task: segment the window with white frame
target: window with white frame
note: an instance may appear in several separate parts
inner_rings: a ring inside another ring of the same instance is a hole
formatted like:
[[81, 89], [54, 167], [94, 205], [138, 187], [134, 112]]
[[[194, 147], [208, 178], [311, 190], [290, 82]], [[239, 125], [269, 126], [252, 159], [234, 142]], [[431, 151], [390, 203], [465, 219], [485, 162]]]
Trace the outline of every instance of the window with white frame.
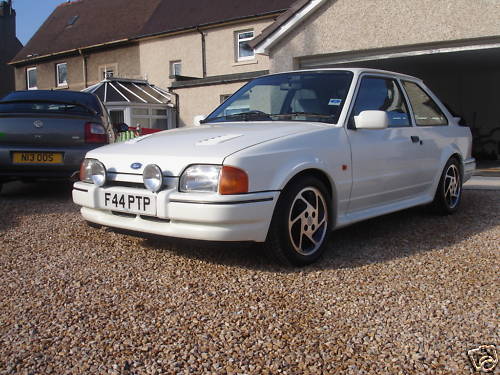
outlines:
[[236, 51], [236, 61], [242, 61], [252, 59], [255, 57], [254, 50], [250, 47], [248, 43], [254, 38], [254, 30], [246, 30], [248, 31], [243, 31], [235, 33]]
[[141, 107], [134, 107], [132, 110], [132, 115], [131, 122], [130, 126], [135, 127], [139, 125], [142, 128], [148, 128], [161, 129], [163, 130], [168, 128], [167, 114], [167, 110], [162, 107], [153, 108]]
[[102, 78], [105, 79], [112, 78], [114, 75], [114, 69], [112, 68], [104, 68], [102, 72]]
[[225, 102], [231, 95], [232, 94], [223, 94], [221, 95], [220, 96], [220, 102], [221, 104]]
[[26, 72], [27, 76], [27, 89], [30, 90], [36, 90], [37, 88], [37, 68], [35, 67], [31, 67], [33, 68], [28, 68]]
[[57, 86], [67, 86], [67, 63], [60, 63], [56, 65], [56, 72]]
[[170, 64], [170, 77], [172, 78], [176, 76], [180, 76], [181, 75], [181, 71], [182, 65], [180, 60], [175, 60], [177, 61], [171, 61]]
[[118, 65], [119, 64], [116, 63], [112, 64], [101, 65], [98, 67], [99, 71], [99, 75], [103, 80], [106, 79], [111, 78], [118, 75]]

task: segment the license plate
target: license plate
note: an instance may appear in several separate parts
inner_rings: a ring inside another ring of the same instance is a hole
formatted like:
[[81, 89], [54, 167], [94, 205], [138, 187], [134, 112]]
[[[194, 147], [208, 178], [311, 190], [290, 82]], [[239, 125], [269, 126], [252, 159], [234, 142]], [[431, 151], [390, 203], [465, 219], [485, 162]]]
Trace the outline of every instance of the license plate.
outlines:
[[154, 196], [145, 195], [129, 193], [124, 193], [110, 192], [102, 191], [100, 197], [100, 204], [101, 208], [130, 213], [141, 214], [152, 216], [156, 216], [156, 197]]
[[49, 152], [13, 152], [12, 158], [14, 164], [63, 164], [63, 153]]

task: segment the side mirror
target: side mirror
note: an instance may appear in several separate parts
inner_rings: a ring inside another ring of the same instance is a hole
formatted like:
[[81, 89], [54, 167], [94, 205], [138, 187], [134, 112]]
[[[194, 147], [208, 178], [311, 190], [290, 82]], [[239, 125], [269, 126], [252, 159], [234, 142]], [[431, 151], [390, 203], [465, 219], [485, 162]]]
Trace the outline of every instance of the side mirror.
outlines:
[[372, 110], [365, 110], [367, 111], [362, 111], [359, 115], [354, 117], [354, 121], [356, 129], [387, 129], [389, 122], [388, 114], [384, 111]]
[[193, 125], [196, 126], [200, 126], [201, 124], [201, 120], [202, 122], [205, 118], [205, 116], [203, 115], [198, 115], [194, 117], [193, 121]]

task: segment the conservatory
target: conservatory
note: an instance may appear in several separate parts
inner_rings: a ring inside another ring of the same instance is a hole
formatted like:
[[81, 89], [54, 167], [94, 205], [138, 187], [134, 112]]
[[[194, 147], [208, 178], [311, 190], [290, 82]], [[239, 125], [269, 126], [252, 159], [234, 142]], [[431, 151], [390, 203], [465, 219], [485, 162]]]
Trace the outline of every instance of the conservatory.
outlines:
[[83, 91], [96, 94], [106, 106], [113, 124], [120, 124], [124, 123], [131, 127], [135, 127], [139, 126], [143, 129], [153, 129], [162, 130], [176, 128], [176, 111], [174, 103], [174, 95], [149, 83], [144, 80], [139, 80], [111, 77], [109, 77], [98, 83], [83, 90]]

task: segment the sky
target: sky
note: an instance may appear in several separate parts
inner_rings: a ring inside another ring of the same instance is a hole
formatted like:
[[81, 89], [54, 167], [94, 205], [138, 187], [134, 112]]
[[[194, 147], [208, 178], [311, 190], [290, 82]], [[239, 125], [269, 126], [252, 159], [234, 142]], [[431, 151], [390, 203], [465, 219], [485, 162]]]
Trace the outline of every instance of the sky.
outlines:
[[65, 2], [65, 0], [13, 0], [13, 6], [16, 11], [17, 36], [23, 45], [26, 45], [29, 40], [52, 12], [58, 5]]

